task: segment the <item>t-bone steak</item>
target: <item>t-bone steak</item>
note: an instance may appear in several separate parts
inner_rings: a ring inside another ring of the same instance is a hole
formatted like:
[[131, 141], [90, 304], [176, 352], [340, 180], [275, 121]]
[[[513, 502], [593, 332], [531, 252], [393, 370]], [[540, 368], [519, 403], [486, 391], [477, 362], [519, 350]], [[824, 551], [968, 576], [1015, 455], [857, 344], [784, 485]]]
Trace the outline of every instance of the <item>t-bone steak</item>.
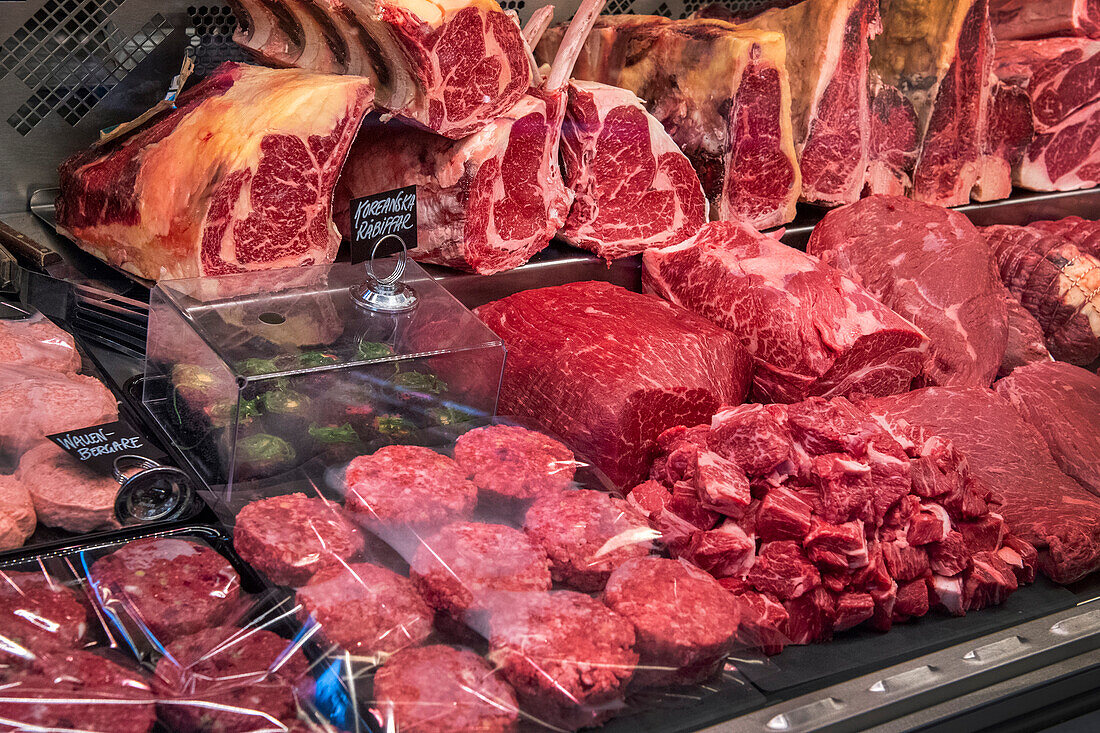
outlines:
[[1002, 42], [997, 44], [995, 73], [1002, 82], [1023, 89], [1029, 97], [1035, 134], [1015, 169], [1016, 185], [1035, 190], [1071, 190], [1095, 186], [1100, 180], [1100, 41], [1081, 38], [1049, 38], [1040, 40]]
[[677, 306], [603, 282], [584, 282], [526, 291], [480, 306], [475, 313], [504, 341], [508, 351], [498, 412], [529, 419], [551, 434], [560, 437], [583, 458], [593, 461], [617, 486], [632, 486], [643, 478], [656, 451], [656, 436], [669, 427], [705, 421], [722, 404], [740, 404], [749, 388], [752, 362], [734, 335]]
[[912, 102], [917, 118], [921, 146], [912, 179], [912, 196], [919, 201], [951, 206], [966, 204], [981, 174], [982, 143], [990, 102], [993, 55], [993, 38], [988, 16], [988, 0], [883, 0], [880, 6], [884, 31], [871, 44], [871, 67], [884, 83], [897, 87]]
[[1063, 471], [1094, 494], [1100, 495], [1100, 376], [1088, 370], [1061, 362], [1041, 362], [1019, 368], [996, 384], [997, 393], [1007, 399], [1026, 421], [1042, 435], [1053, 457]]
[[1011, 225], [993, 225], [982, 229], [1004, 285], [1036, 319], [1042, 329], [1048, 349], [1055, 358], [1079, 365], [1089, 365], [1100, 355], [1100, 260], [1082, 251], [1069, 240], [1057, 234], [1048, 234], [1037, 228]]
[[928, 355], [928, 340], [920, 330], [891, 311], [855, 282], [817, 259], [737, 222], [717, 222], [706, 225], [695, 237], [683, 243], [643, 253], [643, 281], [647, 288], [733, 332], [756, 361], [753, 396], [763, 402], [794, 402], [816, 395], [827, 397], [860, 393], [884, 395], [908, 390], [914, 378], [922, 374]]
[[990, 0], [990, 14], [998, 42], [1014, 39], [1041, 38], [1052, 36], [1087, 36], [1100, 39], [1100, 3], [1095, 0]]
[[867, 170], [871, 132], [868, 71], [870, 60], [869, 42], [881, 29], [877, 0], [806, 0], [788, 8], [769, 10], [739, 24], [739, 28], [778, 31], [787, 39], [786, 58], [790, 78], [793, 134], [799, 158], [802, 181], [801, 199], [811, 203], [834, 206], [854, 202], [860, 197]]
[[269, 69], [229, 62], [180, 97], [176, 108], [125, 136], [74, 155], [61, 165], [56, 214], [58, 232], [74, 239], [84, 249], [119, 268], [151, 280], [215, 275], [332, 262], [341, 239], [332, 221], [332, 192], [348, 151], [374, 96], [369, 81], [360, 77], [328, 75], [294, 69]]
[[416, 124], [455, 139], [474, 133], [518, 103], [532, 83], [532, 63], [517, 22], [493, 0], [462, 0], [445, 3], [394, 0], [238, 0], [233, 4], [241, 24], [233, 38], [265, 62], [314, 70], [366, 76], [375, 87], [377, 105]]
[[1015, 534], [1040, 550], [1040, 569], [1057, 583], [1070, 583], [1100, 568], [1100, 501], [1059, 470], [1039, 432], [1020, 417], [1007, 402], [989, 389], [977, 387], [939, 387], [865, 401], [862, 408], [895, 424], [904, 421], [910, 425], [947, 437], [966, 458], [970, 471], [998, 494], [1003, 503], [999, 511]]
[[342, 229], [350, 230], [350, 204], [353, 199], [411, 185], [417, 186], [418, 245], [410, 254], [416, 260], [488, 275], [517, 267], [545, 248], [566, 220], [573, 195], [564, 185], [558, 159], [561, 126], [566, 112], [568, 77], [603, 0], [586, 0], [577, 12], [546, 79], [479, 132], [457, 141], [402, 123], [371, 117], [356, 141], [336, 192], [336, 221]]
[[987, 245], [978, 231], [961, 213], [895, 196], [872, 196], [827, 214], [812, 232], [806, 251], [844, 272], [899, 315], [915, 324], [930, 338], [931, 359], [923, 377], [927, 384], [989, 386], [1003, 359], [1007, 337], [1007, 316], [1003, 289]]
[[[761, 230], [793, 220], [801, 183], [791, 126], [791, 105], [783, 36], [773, 31], [740, 31], [719, 20], [672, 20], [660, 16], [616, 15], [600, 17], [574, 68], [574, 77], [625, 88], [640, 97], [695, 167], [711, 205], [711, 218], [743, 220]], [[536, 59], [544, 62], [553, 57], [564, 32], [560, 25], [548, 30], [536, 49]]]
[[658, 121], [646, 111], [641, 101], [630, 91], [595, 82], [574, 81], [569, 84], [568, 106], [561, 134], [562, 171], [566, 186], [575, 194], [567, 221], [559, 234], [568, 243], [590, 250], [609, 261], [638, 253], [648, 248], [677, 243], [693, 235], [708, 219], [708, 204], [697, 175], [690, 163]]

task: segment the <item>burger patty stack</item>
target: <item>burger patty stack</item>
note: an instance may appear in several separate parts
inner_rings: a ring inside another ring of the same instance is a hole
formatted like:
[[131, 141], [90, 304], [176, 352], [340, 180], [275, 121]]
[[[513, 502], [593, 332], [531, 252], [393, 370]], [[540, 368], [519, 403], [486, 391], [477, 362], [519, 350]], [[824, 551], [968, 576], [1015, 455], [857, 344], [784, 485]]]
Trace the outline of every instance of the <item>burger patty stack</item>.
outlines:
[[1033, 581], [1038, 557], [1033, 547], [1011, 535], [998, 512], [999, 498], [976, 478], [948, 440], [913, 428], [892, 432], [844, 398], [812, 398], [792, 405], [748, 404], [720, 409], [709, 425], [671, 428], [660, 437], [661, 452], [647, 481], [630, 492], [629, 500], [649, 517], [673, 557], [683, 558], [712, 574], [741, 601], [741, 641], [775, 654], [785, 646], [827, 640], [835, 633], [865, 623], [879, 630], [938, 609], [957, 615], [1003, 602], [1019, 585]]

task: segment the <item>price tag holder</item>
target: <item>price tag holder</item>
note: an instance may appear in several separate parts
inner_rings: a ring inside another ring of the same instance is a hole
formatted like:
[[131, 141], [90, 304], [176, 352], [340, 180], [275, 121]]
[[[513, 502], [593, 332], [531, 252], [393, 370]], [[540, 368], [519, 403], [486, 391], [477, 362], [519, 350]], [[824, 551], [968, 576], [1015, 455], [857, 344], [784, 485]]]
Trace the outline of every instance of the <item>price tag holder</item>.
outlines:
[[353, 263], [365, 262], [373, 257], [382, 258], [396, 254], [402, 249], [409, 251], [417, 247], [417, 206], [416, 185], [405, 187], [350, 200], [351, 256]]

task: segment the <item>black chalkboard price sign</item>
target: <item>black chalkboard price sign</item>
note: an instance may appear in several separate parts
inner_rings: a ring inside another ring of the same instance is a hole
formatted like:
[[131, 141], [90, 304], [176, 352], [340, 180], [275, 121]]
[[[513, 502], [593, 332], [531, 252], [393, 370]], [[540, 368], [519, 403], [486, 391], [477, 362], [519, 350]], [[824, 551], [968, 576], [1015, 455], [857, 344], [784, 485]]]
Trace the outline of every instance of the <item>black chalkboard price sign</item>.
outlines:
[[140, 456], [158, 461], [165, 456], [126, 421], [120, 421], [77, 429], [47, 436], [52, 441], [89, 469], [97, 473], [112, 475], [115, 458], [121, 455], [129, 455]]
[[374, 255], [379, 258], [392, 255], [400, 250], [399, 239], [409, 251], [417, 246], [417, 227], [416, 186], [408, 186], [401, 188], [350, 200], [352, 262], [357, 263], [370, 259], [376, 245], [383, 242]]

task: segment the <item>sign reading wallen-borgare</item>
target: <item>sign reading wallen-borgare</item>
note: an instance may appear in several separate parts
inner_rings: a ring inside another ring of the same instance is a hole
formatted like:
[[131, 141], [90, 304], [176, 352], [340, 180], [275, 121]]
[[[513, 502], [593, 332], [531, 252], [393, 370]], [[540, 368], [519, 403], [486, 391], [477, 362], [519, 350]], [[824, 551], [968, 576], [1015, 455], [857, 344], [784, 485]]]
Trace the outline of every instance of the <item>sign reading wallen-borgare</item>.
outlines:
[[385, 257], [400, 251], [402, 242], [408, 251], [417, 246], [417, 230], [416, 187], [413, 185], [351, 200], [350, 205], [351, 244], [352, 263], [363, 262], [370, 258], [375, 247], [379, 244], [376, 257]]
[[96, 473], [111, 475], [115, 459], [121, 455], [133, 455], [147, 458], [160, 462], [164, 457], [163, 452], [153, 446], [124, 419], [113, 422], [46, 436], [52, 441], [71, 455], [76, 460]]

